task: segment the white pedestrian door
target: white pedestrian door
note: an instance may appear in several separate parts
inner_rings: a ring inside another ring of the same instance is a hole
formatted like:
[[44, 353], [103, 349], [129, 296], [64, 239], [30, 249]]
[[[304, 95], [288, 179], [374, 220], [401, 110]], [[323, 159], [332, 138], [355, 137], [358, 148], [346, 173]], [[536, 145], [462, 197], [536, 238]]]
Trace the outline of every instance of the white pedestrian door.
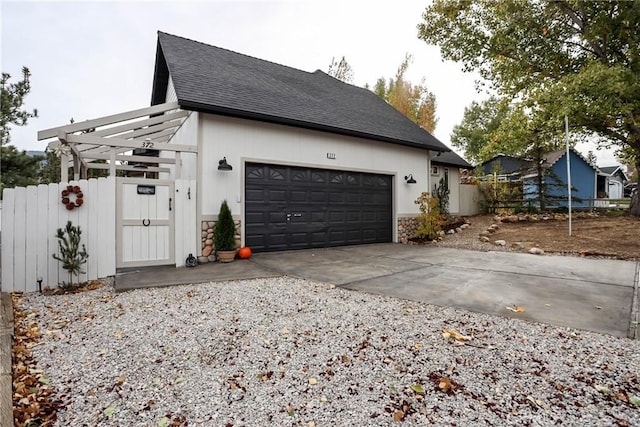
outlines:
[[174, 264], [174, 185], [172, 181], [141, 179], [143, 178], [118, 178], [118, 212], [117, 231], [119, 235], [117, 239], [117, 268], [130, 267]]

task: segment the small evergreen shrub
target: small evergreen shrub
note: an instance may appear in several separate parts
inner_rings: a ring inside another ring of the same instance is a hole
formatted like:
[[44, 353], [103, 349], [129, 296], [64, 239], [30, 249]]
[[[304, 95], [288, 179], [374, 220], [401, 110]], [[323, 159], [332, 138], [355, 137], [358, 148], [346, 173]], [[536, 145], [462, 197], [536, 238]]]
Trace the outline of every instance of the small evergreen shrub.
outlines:
[[214, 228], [214, 243], [216, 251], [231, 251], [235, 249], [235, 226], [232, 215], [226, 200], [224, 200], [221, 205], [217, 221]]
[[53, 258], [61, 262], [63, 269], [67, 270], [69, 277], [69, 282], [64, 282], [59, 286], [64, 290], [70, 290], [76, 287], [73, 281], [73, 276], [78, 277], [80, 273], [85, 273], [82, 269], [82, 265], [87, 262], [88, 255], [84, 244], [80, 245], [82, 231], [79, 226], [73, 226], [72, 222], [68, 221], [64, 229], [58, 228], [56, 236], [58, 240], [59, 254], [52, 254]]

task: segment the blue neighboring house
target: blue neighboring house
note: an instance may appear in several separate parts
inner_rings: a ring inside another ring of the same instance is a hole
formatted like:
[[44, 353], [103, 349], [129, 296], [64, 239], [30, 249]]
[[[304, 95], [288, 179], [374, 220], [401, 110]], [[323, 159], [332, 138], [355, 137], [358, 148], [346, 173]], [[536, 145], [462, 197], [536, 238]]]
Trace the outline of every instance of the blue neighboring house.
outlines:
[[[572, 207], [589, 207], [590, 203], [589, 199], [595, 199], [597, 195], [597, 178], [600, 171], [578, 152], [570, 147], [570, 160], [572, 195]], [[548, 170], [544, 177], [547, 188], [546, 194], [550, 199], [547, 205], [560, 207], [567, 206], [568, 191], [567, 186], [567, 173], [566, 148], [548, 154], [544, 159], [544, 167]], [[535, 200], [537, 192], [537, 179], [536, 174], [531, 172], [523, 177], [523, 185], [524, 199]]]
[[518, 181], [522, 179], [522, 175], [529, 171], [531, 164], [529, 160], [507, 155], [501, 153], [479, 165], [485, 177], [492, 176], [495, 172], [499, 181]]

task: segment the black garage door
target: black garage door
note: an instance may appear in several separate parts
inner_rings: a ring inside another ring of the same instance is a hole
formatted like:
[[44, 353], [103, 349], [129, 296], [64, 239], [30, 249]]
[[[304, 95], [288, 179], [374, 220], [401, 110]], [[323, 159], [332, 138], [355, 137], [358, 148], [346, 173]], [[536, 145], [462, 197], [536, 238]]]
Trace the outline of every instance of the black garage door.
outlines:
[[342, 171], [247, 163], [245, 170], [245, 244], [257, 252], [374, 243], [390, 242], [392, 238], [392, 217], [391, 176]]

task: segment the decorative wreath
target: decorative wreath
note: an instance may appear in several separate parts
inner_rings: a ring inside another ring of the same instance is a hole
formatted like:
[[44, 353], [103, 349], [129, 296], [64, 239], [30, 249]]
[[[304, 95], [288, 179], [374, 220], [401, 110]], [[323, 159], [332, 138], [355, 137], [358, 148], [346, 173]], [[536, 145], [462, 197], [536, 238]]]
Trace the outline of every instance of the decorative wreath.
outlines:
[[[80, 207], [84, 203], [83, 198], [83, 194], [80, 187], [76, 185], [74, 186], [70, 185], [63, 189], [61, 193], [62, 197], [62, 203], [66, 208], [68, 210], [72, 210], [76, 207]], [[72, 194], [75, 194], [75, 200], [73, 201], [68, 197]]]

